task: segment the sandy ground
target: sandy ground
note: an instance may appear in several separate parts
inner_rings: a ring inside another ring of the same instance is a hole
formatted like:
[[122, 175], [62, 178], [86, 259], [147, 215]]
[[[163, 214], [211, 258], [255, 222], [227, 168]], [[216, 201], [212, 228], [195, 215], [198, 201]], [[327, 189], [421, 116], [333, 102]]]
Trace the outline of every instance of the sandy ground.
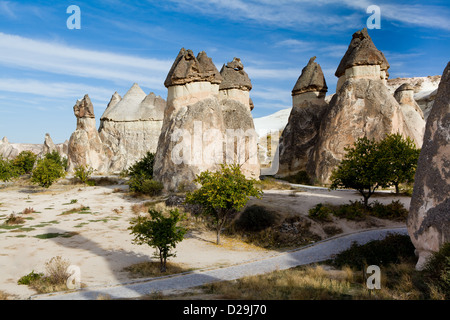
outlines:
[[[12, 229], [0, 228], [0, 291], [13, 295], [17, 299], [25, 299], [36, 293], [26, 286], [17, 284], [18, 279], [32, 271], [45, 273], [45, 262], [53, 257], [60, 256], [81, 269], [81, 282], [88, 286], [109, 285], [130, 281], [128, 273], [123, 271], [123, 267], [153, 259], [153, 249], [147, 246], [140, 246], [132, 243], [132, 237], [128, 230], [130, 218], [135, 216], [131, 209], [132, 205], [146, 200], [127, 197], [125, 193], [115, 191], [125, 186], [102, 186], [90, 187], [66, 185], [56, 185], [43, 192], [36, 192], [36, 188], [18, 187], [0, 188], [0, 227], [11, 213], [20, 214], [25, 208], [33, 208], [36, 212], [24, 215], [26, 222], [18, 228]], [[215, 234], [211, 232], [197, 232], [189, 233], [176, 249], [177, 256], [170, 260], [192, 269], [226, 266], [275, 255], [277, 251], [268, 250], [223, 237], [223, 244], [218, 247], [215, 243]], [[320, 202], [343, 203], [361, 198], [353, 191], [310, 190], [303, 192], [293, 192], [289, 190], [265, 190], [263, 200], [251, 200], [250, 203], [262, 203], [282, 213], [293, 215], [306, 215], [309, 208]], [[333, 222], [345, 233], [367, 228], [391, 226], [405, 226], [401, 223], [373, 219], [369, 222], [359, 223], [337, 220]], [[399, 198], [408, 209], [410, 198], [381, 194], [373, 198], [386, 203]], [[63, 212], [82, 205], [90, 208], [82, 213], [62, 214]], [[35, 236], [58, 232], [58, 237], [42, 239]], [[319, 234], [325, 235], [318, 224], [311, 227]], [[76, 203], [70, 204], [72, 199], [77, 199]]]

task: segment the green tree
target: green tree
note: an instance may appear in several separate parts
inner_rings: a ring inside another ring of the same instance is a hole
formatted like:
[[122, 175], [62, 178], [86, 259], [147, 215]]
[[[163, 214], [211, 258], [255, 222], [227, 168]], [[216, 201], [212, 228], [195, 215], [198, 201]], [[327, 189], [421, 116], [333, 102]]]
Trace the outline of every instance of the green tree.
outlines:
[[364, 137], [357, 139], [353, 146], [345, 148], [346, 154], [344, 158], [332, 173], [331, 178], [331, 189], [337, 189], [338, 187], [354, 189], [358, 191], [363, 197], [365, 207], [368, 208], [368, 200], [378, 188], [388, 186], [389, 180], [384, 171], [385, 167], [380, 160], [380, 153], [377, 143]]
[[157, 181], [153, 180], [153, 169], [155, 153], [147, 152], [145, 156], [130, 167], [127, 171], [130, 178], [128, 182], [129, 187], [130, 191], [149, 195], [153, 196], [157, 195], [162, 192], [163, 187], [162, 183]]
[[50, 153], [46, 153], [44, 156], [45, 159], [50, 159], [61, 166], [64, 170], [67, 170], [68, 160], [66, 157], [62, 157], [56, 150], [54, 150]]
[[5, 182], [9, 181], [18, 176], [17, 170], [15, 169], [10, 160], [6, 159], [4, 159], [1, 155], [0, 158], [0, 180]]
[[38, 160], [36, 167], [33, 169], [31, 177], [31, 182], [35, 183], [42, 187], [48, 188], [57, 180], [65, 176], [65, 171], [63, 165], [59, 162], [57, 162], [51, 158], [44, 157], [43, 159]]
[[19, 153], [19, 154], [12, 162], [12, 164], [16, 170], [19, 175], [32, 173], [31, 172], [32, 170], [37, 158], [37, 155], [30, 151], [23, 151]]
[[399, 184], [404, 183], [413, 183], [415, 174], [420, 153], [420, 149], [418, 149], [412, 139], [408, 137], [406, 139], [401, 136], [403, 135], [396, 133], [398, 134], [389, 134], [378, 144], [379, 154], [379, 160], [384, 167], [383, 171], [387, 177], [390, 185], [395, 186], [396, 193], [399, 194]]
[[132, 226], [129, 228], [134, 236], [133, 243], [140, 244], [138, 245], [146, 244], [156, 249], [155, 256], [160, 258], [160, 272], [166, 272], [166, 266], [167, 258], [176, 255], [171, 251], [176, 248], [176, 244], [182, 241], [187, 231], [184, 227], [178, 225], [179, 222], [185, 218], [181, 216], [178, 209], [170, 210], [169, 217], [166, 217], [159, 211], [151, 209], [149, 211], [150, 217], [139, 216], [131, 221]]
[[128, 169], [128, 174], [133, 177], [140, 176], [144, 177], [148, 179], [152, 179], [153, 175], [153, 169], [155, 154], [150, 152], [147, 152], [145, 156], [134, 164]]
[[85, 165], [78, 165], [80, 166], [76, 166], [75, 169], [74, 176], [80, 180], [83, 184], [88, 184], [88, 182], [94, 170], [92, 168]]
[[221, 170], [214, 172], [206, 171], [197, 176], [194, 182], [199, 183], [201, 187], [195, 191], [187, 193], [185, 202], [189, 204], [199, 204], [203, 208], [202, 213], [213, 218], [215, 225], [217, 237], [217, 244], [220, 244], [220, 234], [222, 229], [232, 216], [244, 207], [251, 196], [261, 198], [263, 193], [259, 188], [255, 187], [255, 179], [246, 179], [242, 173], [238, 165], [221, 165]]

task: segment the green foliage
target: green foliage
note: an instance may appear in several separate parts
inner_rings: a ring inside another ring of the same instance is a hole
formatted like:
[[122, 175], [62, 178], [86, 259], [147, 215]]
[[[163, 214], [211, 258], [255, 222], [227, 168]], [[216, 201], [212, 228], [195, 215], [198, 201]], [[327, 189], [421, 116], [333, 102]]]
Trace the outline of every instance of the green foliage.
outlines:
[[75, 168], [74, 176], [80, 180], [83, 184], [88, 184], [90, 178], [94, 170], [90, 167], [88, 167], [84, 165], [80, 165], [76, 167]]
[[344, 158], [333, 172], [330, 178], [332, 182], [331, 189], [335, 189], [339, 187], [354, 189], [358, 191], [363, 196], [365, 206], [368, 207], [368, 200], [375, 190], [382, 187], [395, 186], [397, 194], [399, 191], [399, 184], [413, 181], [416, 167], [420, 150], [415, 148], [414, 144], [410, 138], [405, 139], [399, 134], [392, 134], [387, 136], [378, 143], [364, 137], [357, 140], [352, 147], [345, 148], [346, 154]]
[[372, 203], [370, 209], [370, 214], [379, 218], [395, 220], [404, 220], [408, 217], [409, 212], [399, 200], [394, 200], [389, 204], [385, 205], [377, 201]]
[[31, 173], [32, 170], [37, 158], [37, 155], [30, 151], [22, 151], [12, 162], [12, 164], [16, 170], [19, 175], [27, 174]]
[[150, 152], [147, 152], [145, 156], [141, 159], [138, 161], [128, 169], [128, 175], [131, 177], [142, 177], [148, 179], [152, 179], [153, 175], [153, 169], [155, 154]]
[[63, 165], [64, 164], [60, 162], [56, 162], [52, 157], [45, 157], [42, 159], [38, 160], [36, 167], [32, 170], [31, 182], [37, 184], [42, 187], [48, 188], [56, 181], [60, 178], [65, 177], [65, 171]]
[[379, 153], [377, 149], [377, 143], [364, 137], [365, 138], [359, 138], [352, 147], [345, 147], [346, 154], [344, 158], [335, 170], [333, 170], [331, 177], [332, 184], [330, 189], [335, 189], [339, 187], [354, 189], [361, 193], [364, 199], [364, 202], [367, 207], [368, 203], [368, 200], [377, 188], [387, 186], [387, 178], [383, 175], [381, 163], [378, 161], [379, 157]]
[[34, 270], [27, 275], [23, 276], [19, 279], [17, 283], [20, 285], [29, 285], [36, 281], [37, 281], [43, 277], [45, 275], [42, 273], [35, 273]]
[[255, 187], [255, 179], [247, 179], [242, 173], [238, 165], [221, 165], [221, 170], [214, 172], [206, 171], [202, 173], [193, 181], [200, 184], [202, 188], [186, 194], [186, 203], [191, 204], [200, 204], [203, 208], [202, 213], [211, 217], [216, 227], [217, 240], [217, 244], [220, 244], [220, 231], [233, 215], [243, 208], [251, 196], [261, 198], [262, 192], [259, 188]]
[[59, 165], [65, 170], [67, 170], [68, 160], [66, 157], [61, 157], [61, 155], [55, 150], [50, 153], [46, 153], [44, 157], [46, 159], [50, 159], [52, 160]]
[[333, 211], [330, 207], [325, 206], [321, 203], [319, 203], [308, 211], [308, 216], [313, 219], [323, 221], [330, 221], [331, 219], [330, 215], [334, 212]]
[[442, 292], [446, 299], [450, 299], [450, 242], [443, 244], [439, 251], [434, 253], [428, 260], [424, 267], [423, 271], [425, 279], [428, 284], [438, 288]]
[[341, 205], [336, 208], [333, 213], [336, 216], [340, 218], [344, 218], [350, 220], [354, 220], [356, 221], [363, 220], [370, 211], [370, 206], [365, 206], [362, 202], [358, 201], [348, 201], [351, 203]]
[[414, 177], [420, 153], [420, 149], [417, 149], [414, 142], [408, 136], [405, 140], [399, 133], [387, 135], [378, 145], [379, 153], [379, 160], [384, 166], [383, 171], [387, 178], [389, 184], [395, 186], [396, 190], [396, 193], [399, 193], [399, 183], [411, 183], [414, 181]]
[[18, 176], [18, 174], [11, 162], [11, 161], [0, 156], [0, 181], [4, 181], [5, 182], [9, 181]]
[[153, 196], [159, 195], [163, 189], [163, 184], [160, 182], [150, 179], [144, 178], [143, 176], [140, 176], [136, 177], [131, 177], [129, 181], [128, 182], [130, 191], [142, 194]]
[[256, 232], [261, 231], [270, 227], [274, 225], [278, 218], [277, 214], [272, 211], [268, 210], [264, 207], [256, 205], [253, 205], [248, 207], [241, 213], [239, 217], [235, 222], [235, 227], [239, 230], [245, 231]]
[[371, 241], [363, 245], [360, 245], [354, 242], [350, 248], [336, 255], [332, 263], [334, 266], [339, 267], [347, 266], [358, 269], [364, 268], [367, 265], [371, 265], [386, 266], [391, 263], [399, 263], [403, 260], [411, 259], [415, 259], [415, 249], [408, 235], [392, 234], [388, 234], [384, 239]]
[[298, 184], [304, 184], [309, 185], [313, 183], [311, 183], [311, 179], [305, 170], [296, 173], [295, 175], [289, 176], [283, 179], [291, 183]]
[[176, 248], [176, 244], [182, 241], [187, 231], [184, 227], [178, 225], [179, 222], [185, 218], [181, 216], [178, 209], [170, 210], [169, 213], [169, 217], [165, 217], [162, 212], [151, 209], [149, 210], [150, 218], [139, 216], [131, 221], [132, 226], [129, 228], [134, 236], [133, 242], [140, 245], [145, 244], [155, 248], [157, 251], [154, 255], [160, 258], [160, 268], [161, 272], [165, 272], [167, 258], [176, 255], [171, 251]]

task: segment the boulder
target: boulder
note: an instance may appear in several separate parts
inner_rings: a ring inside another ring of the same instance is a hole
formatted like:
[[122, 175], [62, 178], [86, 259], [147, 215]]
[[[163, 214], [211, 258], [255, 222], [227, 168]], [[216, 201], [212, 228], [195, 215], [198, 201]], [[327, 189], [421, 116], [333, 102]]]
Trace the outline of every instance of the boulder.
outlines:
[[157, 143], [161, 130], [164, 112], [166, 104], [164, 99], [152, 93], [146, 95], [139, 86], [135, 83], [122, 98], [116, 92], [112, 97], [107, 107], [100, 120], [99, 135], [105, 147], [109, 159], [110, 159], [107, 171], [113, 173], [117, 173], [128, 168], [140, 159], [144, 157], [147, 152], [156, 153]]
[[287, 124], [280, 137], [279, 144], [279, 168], [276, 177], [285, 177], [294, 175], [300, 171], [306, 171], [308, 161], [311, 157], [317, 138], [322, 117], [328, 105], [325, 101], [325, 97], [327, 90], [326, 82], [320, 65], [315, 62], [316, 57], [312, 57], [302, 71], [292, 91], [293, 106]]
[[443, 244], [450, 241], [450, 61], [444, 70], [433, 107], [427, 120], [423, 144], [417, 167], [409, 215], [407, 221], [408, 232], [415, 247], [418, 258], [416, 269], [422, 269], [432, 253], [438, 251]]
[[100, 173], [105, 173], [108, 167], [108, 159], [97, 129], [95, 119], [92, 103], [87, 93], [82, 100], [78, 100], [73, 108], [77, 121], [77, 125], [76, 129], [71, 136], [68, 145], [68, 172], [73, 172], [77, 166], [87, 166]]

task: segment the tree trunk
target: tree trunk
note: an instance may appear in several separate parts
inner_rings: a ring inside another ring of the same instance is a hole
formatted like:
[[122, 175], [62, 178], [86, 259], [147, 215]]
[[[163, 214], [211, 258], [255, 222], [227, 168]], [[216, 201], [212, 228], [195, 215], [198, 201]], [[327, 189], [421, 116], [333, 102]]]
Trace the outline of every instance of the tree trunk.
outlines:
[[394, 185], [395, 187], [396, 193], [398, 196], [399, 192], [399, 185], [400, 184], [396, 183]]
[[221, 244], [220, 235], [221, 231], [221, 227], [219, 227], [216, 231], [217, 241], [216, 239], [216, 244], [219, 245]]

